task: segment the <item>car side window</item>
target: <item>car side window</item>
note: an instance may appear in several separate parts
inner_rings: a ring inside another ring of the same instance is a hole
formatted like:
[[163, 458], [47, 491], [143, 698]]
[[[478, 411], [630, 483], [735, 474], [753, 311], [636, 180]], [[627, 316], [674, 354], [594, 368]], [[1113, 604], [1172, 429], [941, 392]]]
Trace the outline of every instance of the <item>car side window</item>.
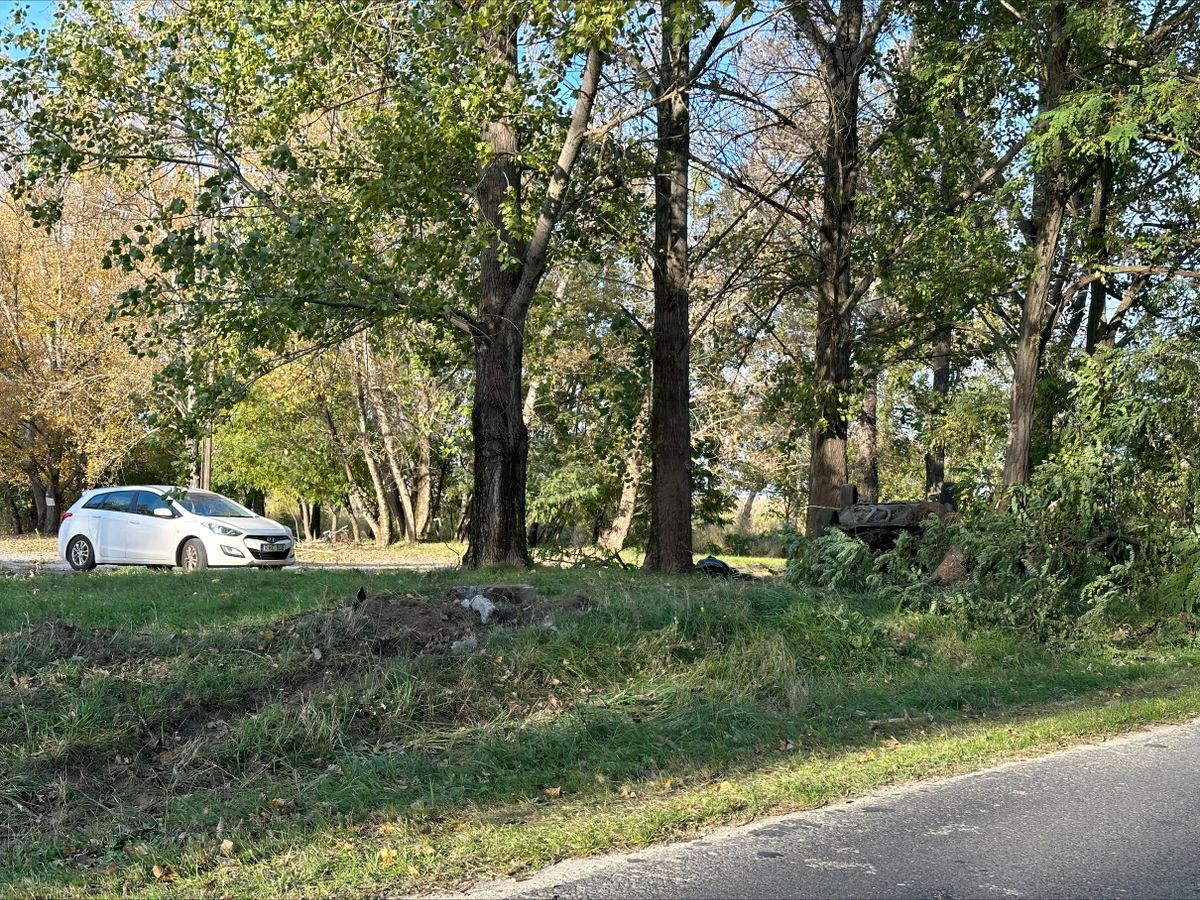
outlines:
[[123, 512], [131, 512], [136, 491], [115, 491], [105, 495], [103, 505], [98, 508], [106, 511]]
[[108, 493], [103, 493], [95, 496], [88, 500], [88, 502], [84, 504], [84, 509], [95, 510], [104, 509], [104, 505], [109, 495]]
[[133, 510], [137, 514], [149, 516], [153, 516], [156, 509], [165, 509], [169, 511], [174, 515], [174, 511], [168, 502], [163, 499], [160, 495], [146, 491], [139, 491], [137, 495]]

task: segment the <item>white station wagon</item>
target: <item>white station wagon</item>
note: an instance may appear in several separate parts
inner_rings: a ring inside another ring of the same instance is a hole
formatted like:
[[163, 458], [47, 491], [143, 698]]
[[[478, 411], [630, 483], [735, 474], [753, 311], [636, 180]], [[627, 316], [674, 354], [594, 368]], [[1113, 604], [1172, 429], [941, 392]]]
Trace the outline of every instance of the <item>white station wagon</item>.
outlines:
[[280, 567], [294, 563], [294, 543], [292, 531], [278, 522], [258, 515], [221, 495], [206, 491], [155, 486], [126, 486], [89, 490], [63, 514], [58, 536], [59, 554], [76, 570], [88, 570], [102, 564], [180, 567], [189, 572], [214, 567]]

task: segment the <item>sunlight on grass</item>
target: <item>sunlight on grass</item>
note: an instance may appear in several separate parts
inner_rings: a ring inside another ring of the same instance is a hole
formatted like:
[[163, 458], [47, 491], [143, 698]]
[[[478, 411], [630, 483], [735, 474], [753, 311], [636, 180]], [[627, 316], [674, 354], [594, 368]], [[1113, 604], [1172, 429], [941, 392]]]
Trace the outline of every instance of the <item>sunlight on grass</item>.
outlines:
[[16, 895], [140, 892], [266, 894], [430, 889], [520, 870], [566, 856], [630, 847], [775, 810], [803, 808], [901, 780], [958, 771], [1155, 721], [1174, 721], [1200, 712], [1192, 643], [1045, 647], [1006, 631], [964, 632], [951, 618], [835, 603], [774, 580], [726, 583], [695, 576], [663, 579], [634, 572], [545, 570], [488, 574], [488, 581], [522, 578], [547, 598], [586, 595], [588, 603], [532, 625], [482, 631], [475, 649], [416, 654], [372, 643], [372, 633], [349, 609], [358, 587], [441, 605], [460, 572], [227, 572], [189, 577], [151, 572], [0, 580], [0, 675], [13, 689], [0, 699], [0, 805], [16, 839], [0, 849], [0, 890]]

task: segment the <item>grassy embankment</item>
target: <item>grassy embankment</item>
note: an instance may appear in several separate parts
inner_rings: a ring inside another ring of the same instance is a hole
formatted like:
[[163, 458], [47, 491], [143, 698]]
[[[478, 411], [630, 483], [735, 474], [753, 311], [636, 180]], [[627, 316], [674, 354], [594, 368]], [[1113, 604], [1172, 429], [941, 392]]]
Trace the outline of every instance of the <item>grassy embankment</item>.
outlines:
[[839, 607], [777, 581], [714, 583], [698, 577], [666, 579], [625, 572], [540, 571], [524, 577], [547, 597], [588, 596], [592, 608], [555, 613], [551, 623], [491, 629], [473, 650], [418, 653], [373, 644], [369, 623], [347, 612], [356, 590], [408, 592], [438, 604], [463, 575], [329, 571], [9, 577], [0, 588], [0, 894], [317, 894], [430, 889], [527, 869], [562, 857], [632, 847], [772, 811], [809, 807], [899, 781], [961, 771], [1150, 723], [1200, 715], [1199, 649], [1189, 642], [1048, 649], [1002, 631], [967, 634], [948, 619], [875, 606]]

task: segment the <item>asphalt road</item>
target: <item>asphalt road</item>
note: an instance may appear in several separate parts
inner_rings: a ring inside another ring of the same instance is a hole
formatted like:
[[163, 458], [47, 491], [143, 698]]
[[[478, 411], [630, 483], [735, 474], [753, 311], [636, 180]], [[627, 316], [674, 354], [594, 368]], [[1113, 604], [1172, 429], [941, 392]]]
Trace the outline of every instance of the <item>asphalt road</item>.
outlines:
[[497, 882], [475, 888], [471, 897], [781, 898], [1158, 897], [1200, 896], [1200, 721], [1185, 726], [1168, 727], [949, 780], [906, 787], [853, 802], [716, 833], [703, 839], [623, 856], [559, 864], [523, 882]]

